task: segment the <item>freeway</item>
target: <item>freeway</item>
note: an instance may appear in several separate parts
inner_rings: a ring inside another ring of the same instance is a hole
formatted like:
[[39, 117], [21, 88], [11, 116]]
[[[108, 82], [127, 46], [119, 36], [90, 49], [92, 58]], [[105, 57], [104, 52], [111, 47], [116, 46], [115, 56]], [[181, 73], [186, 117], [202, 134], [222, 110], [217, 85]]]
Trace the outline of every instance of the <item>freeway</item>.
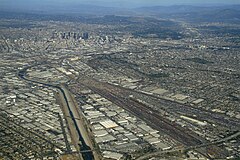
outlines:
[[[18, 72], [18, 76], [22, 79], [30, 82], [39, 84], [58, 89], [62, 94], [66, 103], [69, 113], [74, 124], [76, 130], [79, 137], [80, 154], [81, 154], [84, 160], [93, 160], [94, 158], [92, 150], [88, 144], [91, 142], [89, 140], [87, 145], [86, 141], [85, 143], [86, 137], [86, 132], [84, 138], [81, 133], [82, 131], [83, 133], [83, 127], [80, 121], [81, 118], [73, 102], [72, 98], [66, 88], [67, 87], [61, 86], [59, 86], [51, 84], [38, 81], [29, 79], [30, 78], [26, 78], [26, 70], [33, 66], [29, 66], [23, 69]], [[85, 151], [87, 152], [84, 152]]]

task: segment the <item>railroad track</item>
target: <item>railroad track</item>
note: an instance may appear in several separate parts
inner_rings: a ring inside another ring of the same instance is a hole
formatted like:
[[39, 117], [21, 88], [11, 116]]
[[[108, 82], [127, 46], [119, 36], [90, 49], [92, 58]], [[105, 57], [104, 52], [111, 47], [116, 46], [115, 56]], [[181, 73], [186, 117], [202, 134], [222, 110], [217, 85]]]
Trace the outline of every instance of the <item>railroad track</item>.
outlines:
[[181, 143], [187, 146], [190, 145], [198, 145], [206, 142], [204, 139], [198, 136], [193, 132], [187, 129], [181, 127], [172, 123], [168, 120], [161, 116], [159, 112], [145, 105], [128, 98], [122, 93], [112, 89], [100, 89], [95, 86], [92, 85], [87, 87], [104, 97], [108, 99], [112, 102], [122, 107], [123, 108], [136, 116], [141, 118], [146, 122], [152, 127], [157, 130], [165, 133], [169, 135]]
[[[122, 87], [116, 87], [112, 85], [105, 83], [100, 82], [90, 79], [82, 79], [82, 81], [78, 83], [80, 84], [78, 85], [83, 85], [114, 103], [119, 106], [145, 121], [148, 125], [155, 129], [168, 135], [186, 147], [193, 146], [197, 146], [210, 143], [207, 140], [202, 137], [201, 137], [194, 132], [187, 128], [178, 125], [163, 117], [158, 110], [156, 110], [144, 104], [139, 102], [135, 100], [128, 97], [132, 94], [132, 92], [121, 88]], [[196, 151], [206, 157], [211, 159], [212, 158], [207, 155], [208, 151], [202, 148], [196, 148]], [[210, 146], [215, 149], [213, 150], [219, 151], [219, 153], [215, 152], [217, 158], [218, 157], [220, 152], [223, 153], [223, 150], [222, 150], [218, 147], [215, 145]]]

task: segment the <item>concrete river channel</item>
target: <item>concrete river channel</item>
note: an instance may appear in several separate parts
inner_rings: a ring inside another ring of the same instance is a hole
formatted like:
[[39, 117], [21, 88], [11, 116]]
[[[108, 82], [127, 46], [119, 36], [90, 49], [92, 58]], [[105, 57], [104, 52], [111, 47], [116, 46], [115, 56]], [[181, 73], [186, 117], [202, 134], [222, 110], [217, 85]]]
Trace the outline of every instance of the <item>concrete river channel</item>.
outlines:
[[86, 143], [84, 140], [83, 135], [82, 137], [81, 132], [77, 124], [76, 120], [69, 104], [69, 101], [64, 90], [64, 89], [59, 86], [47, 83], [40, 82], [35, 80], [33, 80], [26, 78], [26, 73], [27, 69], [31, 68], [33, 66], [29, 66], [23, 69], [18, 72], [18, 76], [22, 79], [26, 81], [43, 85], [49, 87], [55, 88], [57, 89], [63, 94], [65, 102], [66, 102], [68, 109], [70, 115], [76, 129], [77, 133], [79, 137], [79, 145], [81, 154], [84, 160], [94, 160], [94, 158], [93, 153], [91, 149]]

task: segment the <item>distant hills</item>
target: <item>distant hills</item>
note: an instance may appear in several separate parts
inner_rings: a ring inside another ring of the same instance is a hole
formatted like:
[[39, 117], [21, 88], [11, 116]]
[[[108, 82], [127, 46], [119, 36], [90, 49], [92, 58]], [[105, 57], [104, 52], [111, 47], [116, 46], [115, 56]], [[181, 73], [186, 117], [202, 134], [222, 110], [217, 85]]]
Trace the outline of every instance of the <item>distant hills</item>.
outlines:
[[198, 6], [184, 5], [164, 6], [160, 6], [144, 7], [129, 9], [131, 8], [123, 8], [122, 9], [120, 5], [119, 8], [90, 5], [83, 4], [71, 5], [57, 4], [53, 6], [52, 5], [36, 6], [38, 5], [32, 7], [20, 5], [16, 9], [17, 5], [10, 7], [5, 6], [0, 4], [0, 17], [12, 17], [6, 14], [14, 13], [18, 13], [15, 16], [19, 16], [19, 13], [25, 14], [40, 14], [41, 16], [46, 15], [50, 15], [54, 16], [59, 15], [64, 15], [65, 20], [71, 17], [73, 20], [77, 17], [80, 17], [86, 15], [91, 16], [89, 15], [96, 16], [112, 15], [133, 16], [141, 16], [143, 15], [148, 16], [152, 16], [160, 18], [170, 18], [184, 20], [194, 22], [229, 22], [240, 23], [240, 5], [212, 6]]
[[55, 14], [75, 15], [83, 14], [94, 15], [103, 15], [122, 14], [131, 14], [132, 11], [128, 9], [112, 7], [108, 7], [95, 5], [81, 4], [74, 4], [76, 5], [70, 4], [61, 4], [63, 3], [55, 4], [48, 4], [50, 5], [45, 4], [43, 5], [37, 3], [34, 5], [29, 5], [31, 6], [19, 4], [20, 5], [0, 5], [0, 12], [12, 12], [31, 13], [36, 13]]
[[187, 20], [195, 22], [202, 22], [200, 21], [209, 22], [214, 22], [212, 21], [219, 22], [238, 22], [238, 20], [240, 24], [240, 5], [236, 5], [218, 6], [210, 6], [212, 7], [200, 6], [181, 5], [178, 5], [174, 6], [161, 6], [145, 7], [137, 8], [136, 11], [160, 17], [171, 18], [175, 18]]
[[156, 13], [181, 13], [198, 12], [206, 12], [215, 10], [230, 9], [239, 10], [240, 12], [240, 5], [235, 5], [217, 6], [202, 6], [184, 5], [173, 5], [171, 6], [160, 6], [144, 7], [136, 8], [136, 10], [141, 12]]
[[182, 19], [193, 21], [207, 21], [205, 22], [212, 21], [220, 22], [225, 21], [240, 21], [240, 5], [218, 6], [213, 6], [209, 7], [199, 6], [178, 5], [177, 5], [175, 6], [170, 6], [166, 7], [160, 6], [147, 7], [137, 8], [136, 10], [139, 12], [145, 12], [145, 13], [161, 17], [173, 18], [177, 18]]

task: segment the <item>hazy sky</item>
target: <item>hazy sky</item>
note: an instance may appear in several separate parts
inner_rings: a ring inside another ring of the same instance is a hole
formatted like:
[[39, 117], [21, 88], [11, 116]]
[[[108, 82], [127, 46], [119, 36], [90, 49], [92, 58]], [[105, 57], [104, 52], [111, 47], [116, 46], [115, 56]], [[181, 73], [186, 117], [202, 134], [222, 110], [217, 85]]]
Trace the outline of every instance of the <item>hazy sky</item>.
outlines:
[[[240, 0], [88, 0], [89, 4], [91, 2], [95, 3], [93, 2], [106, 2], [111, 3], [118, 2], [116, 3], [124, 2], [124, 1], [129, 3], [144, 4], [160, 4], [158, 5], [165, 4], [190, 4], [199, 3], [197, 4], [204, 3], [202, 4], [207, 3], [227, 3], [225, 4], [232, 3], [240, 3]], [[69, 0], [71, 1], [75, 1], [75, 2], [79, 0]], [[66, 0], [62, 0], [60, 1], [64, 1]]]
[[85, 4], [98, 5], [112, 7], [137, 7], [144, 6], [163, 5], [169, 5], [188, 4], [197, 5], [222, 4], [240, 4], [240, 0], [0, 0], [0, 7], [8, 6], [12, 7], [23, 6], [31, 6], [33, 5], [41, 7], [43, 5], [49, 5], [68, 4], [76, 4], [74, 3], [81, 4]]

